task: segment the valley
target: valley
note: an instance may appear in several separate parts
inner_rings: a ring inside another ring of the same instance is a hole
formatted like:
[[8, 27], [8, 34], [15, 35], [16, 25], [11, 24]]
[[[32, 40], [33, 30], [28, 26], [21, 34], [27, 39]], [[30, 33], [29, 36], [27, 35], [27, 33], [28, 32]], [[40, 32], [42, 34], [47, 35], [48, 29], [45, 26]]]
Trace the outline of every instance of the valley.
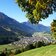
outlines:
[[[33, 49], [37, 48], [48, 45], [52, 42], [52, 38], [50, 32], [50, 27], [49, 26], [45, 26], [41, 24], [35, 24], [37, 25], [33, 24], [29, 23], [31, 22], [26, 22], [20, 23], [17, 21], [9, 17], [3, 13], [0, 12], [0, 53], [6, 48], [8, 53], [9, 52], [10, 52], [12, 49], [15, 54], [16, 54], [20, 53]], [[40, 44], [40, 45], [39, 46], [39, 44]], [[19, 54], [19, 55], [20, 55], [21, 54]]]

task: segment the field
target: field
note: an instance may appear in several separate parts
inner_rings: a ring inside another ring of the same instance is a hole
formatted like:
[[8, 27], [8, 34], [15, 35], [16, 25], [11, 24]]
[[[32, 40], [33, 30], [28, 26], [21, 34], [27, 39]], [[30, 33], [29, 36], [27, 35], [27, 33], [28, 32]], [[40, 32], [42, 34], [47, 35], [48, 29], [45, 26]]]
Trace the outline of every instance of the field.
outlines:
[[56, 56], [56, 45], [51, 45], [47, 46], [39, 48], [34, 49], [24, 52], [20, 54], [14, 55], [17, 56]]

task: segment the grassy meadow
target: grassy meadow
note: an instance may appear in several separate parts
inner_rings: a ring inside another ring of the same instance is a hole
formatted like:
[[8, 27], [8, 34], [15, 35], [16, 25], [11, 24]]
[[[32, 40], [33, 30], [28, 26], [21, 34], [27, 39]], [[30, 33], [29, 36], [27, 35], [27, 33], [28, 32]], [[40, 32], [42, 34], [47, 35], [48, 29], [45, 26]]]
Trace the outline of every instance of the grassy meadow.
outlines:
[[24, 52], [20, 54], [14, 55], [17, 56], [56, 56], [56, 45], [51, 45], [47, 46], [39, 48], [34, 49]]

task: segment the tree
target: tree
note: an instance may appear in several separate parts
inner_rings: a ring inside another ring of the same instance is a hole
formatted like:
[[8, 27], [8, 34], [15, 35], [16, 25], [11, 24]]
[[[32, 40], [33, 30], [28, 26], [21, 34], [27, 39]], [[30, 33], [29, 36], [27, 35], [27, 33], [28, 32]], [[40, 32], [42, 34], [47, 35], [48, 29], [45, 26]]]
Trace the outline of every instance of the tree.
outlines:
[[47, 18], [49, 15], [50, 14], [52, 14], [54, 10], [55, 12], [56, 10], [56, 0], [17, 0], [15, 1], [19, 4], [18, 5], [22, 10], [22, 11], [26, 12], [26, 16], [30, 21], [32, 23], [37, 23], [43, 19]]
[[52, 24], [51, 22], [51, 29], [53, 38], [56, 39], [56, 20], [53, 20]]

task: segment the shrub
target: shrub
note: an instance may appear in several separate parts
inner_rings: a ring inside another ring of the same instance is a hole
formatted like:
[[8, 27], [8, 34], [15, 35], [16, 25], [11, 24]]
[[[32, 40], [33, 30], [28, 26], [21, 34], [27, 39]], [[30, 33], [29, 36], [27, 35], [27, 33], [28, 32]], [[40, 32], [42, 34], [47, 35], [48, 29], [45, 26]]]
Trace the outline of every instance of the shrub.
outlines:
[[35, 48], [42, 47], [40, 46], [45, 46], [46, 44], [45, 45], [44, 41], [40, 41], [36, 42], [33, 44]]
[[33, 44], [28, 44], [25, 49], [26, 50], [34, 49], [35, 48]]
[[10, 51], [9, 56], [14, 56], [15, 53], [11, 50]]
[[8, 55], [7, 50], [7, 48], [6, 48], [1, 52], [0, 56], [7, 56]]
[[20, 49], [16, 49], [15, 54], [21, 53], [22, 51]]

